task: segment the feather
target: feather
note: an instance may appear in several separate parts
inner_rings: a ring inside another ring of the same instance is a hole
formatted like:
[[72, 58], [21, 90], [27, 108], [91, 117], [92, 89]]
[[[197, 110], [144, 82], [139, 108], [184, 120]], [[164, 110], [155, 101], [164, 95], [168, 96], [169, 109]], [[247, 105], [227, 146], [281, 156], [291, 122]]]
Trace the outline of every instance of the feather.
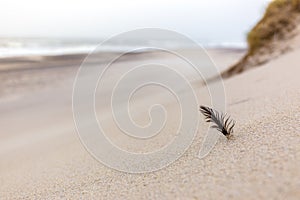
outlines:
[[205, 106], [200, 106], [200, 112], [204, 115], [205, 119], [206, 122], [210, 122], [214, 124], [210, 127], [213, 128], [214, 128], [221, 132], [221, 133], [229, 139], [229, 137], [233, 131], [233, 129], [235, 125], [235, 121], [231, 119], [230, 118], [227, 114], [223, 114], [218, 112], [215, 110]]

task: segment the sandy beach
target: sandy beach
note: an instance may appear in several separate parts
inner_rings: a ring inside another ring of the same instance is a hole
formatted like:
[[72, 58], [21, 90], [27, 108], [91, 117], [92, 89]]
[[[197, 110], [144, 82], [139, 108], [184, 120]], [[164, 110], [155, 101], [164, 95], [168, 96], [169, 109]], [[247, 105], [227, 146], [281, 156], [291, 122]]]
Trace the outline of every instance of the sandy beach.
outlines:
[[[84, 55], [53, 57], [29, 57], [0, 60], [0, 112], [0, 124], [1, 128], [0, 139], [0, 199], [300, 199], [300, 129], [299, 125], [300, 113], [299, 49], [288, 53], [266, 64], [225, 80], [227, 112], [237, 121], [232, 141], [222, 137], [209, 155], [201, 160], [197, 156], [208, 126], [201, 117], [196, 137], [191, 146], [181, 158], [169, 166], [159, 171], [142, 174], [132, 174], [120, 172], [107, 167], [94, 159], [83, 147], [76, 132], [72, 112], [72, 90], [75, 77]], [[209, 49], [208, 53], [221, 71], [239, 59], [245, 52], [220, 49]], [[125, 59], [115, 64], [121, 68], [133, 65], [139, 60], [163, 61], [168, 58], [158, 52], [130, 55]], [[210, 100], [206, 96], [207, 91], [201, 80], [194, 79], [193, 86], [196, 90], [199, 102], [204, 105], [209, 105]], [[161, 96], [141, 94], [138, 102], [147, 104], [160, 100]], [[170, 125], [160, 139], [162, 143], [169, 140], [175, 127]], [[137, 112], [135, 118], [146, 115], [148, 111], [134, 105], [132, 110]], [[122, 140], [112, 131], [111, 137], [122, 146]], [[164, 104], [172, 110], [176, 102], [166, 100]], [[105, 61], [105, 54], [94, 62], [100, 63]], [[107, 127], [114, 131], [113, 125], [108, 122]], [[178, 115], [176, 108], [170, 115]], [[181, 65], [178, 61], [174, 60], [174, 66]], [[147, 120], [141, 117], [140, 121]], [[154, 148], [150, 145], [145, 148]], [[112, 73], [118, 74], [117, 70]]]

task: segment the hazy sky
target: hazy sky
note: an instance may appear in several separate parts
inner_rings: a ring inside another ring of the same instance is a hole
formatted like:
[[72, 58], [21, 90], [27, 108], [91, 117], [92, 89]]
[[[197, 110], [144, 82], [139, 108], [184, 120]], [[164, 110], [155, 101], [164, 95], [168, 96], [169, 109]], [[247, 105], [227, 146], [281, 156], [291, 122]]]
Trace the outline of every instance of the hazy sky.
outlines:
[[268, 0], [185, 0], [178, 1], [176, 0], [127, 0], [110, 0], [106, 1], [98, 0], [0, 0], [0, 20], [1, 26], [0, 37], [53, 37], [76, 38], [102, 38], [125, 31], [138, 28], [149, 27], [164, 28], [174, 30], [187, 35], [196, 40], [219, 43], [220, 42], [243, 42], [246, 34], [262, 15], [267, 4]]

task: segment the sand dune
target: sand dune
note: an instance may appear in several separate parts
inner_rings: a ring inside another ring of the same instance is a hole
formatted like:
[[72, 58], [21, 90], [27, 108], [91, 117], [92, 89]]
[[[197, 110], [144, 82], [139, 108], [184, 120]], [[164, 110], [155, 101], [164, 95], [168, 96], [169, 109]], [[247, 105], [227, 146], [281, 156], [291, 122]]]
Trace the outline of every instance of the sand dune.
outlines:
[[[204, 137], [202, 133], [207, 130], [207, 125], [201, 120], [197, 136], [188, 151], [178, 160], [166, 168], [155, 172], [143, 174], [128, 174], [116, 171], [105, 166], [93, 159], [80, 142], [74, 127], [71, 105], [72, 86], [77, 67], [65, 69], [56, 68], [54, 70], [35, 72], [39, 75], [50, 78], [46, 83], [39, 85], [39, 81], [28, 83], [24, 77], [24, 82], [29, 84], [16, 89], [11, 85], [2, 89], [5, 93], [0, 101], [0, 123], [1, 127], [0, 142], [0, 199], [147, 199], [151, 198], [162, 199], [299, 199], [300, 195], [300, 136], [299, 117], [300, 109], [299, 100], [300, 96], [299, 87], [299, 50], [287, 54], [261, 67], [239, 75], [225, 81], [228, 111], [237, 122], [233, 140], [220, 139], [211, 153], [203, 160], [198, 159], [197, 155]], [[200, 80], [194, 84], [200, 97], [207, 92]], [[201, 98], [199, 103], [209, 105], [209, 99]], [[175, 102], [167, 102], [167, 106], [172, 107]], [[218, 57], [216, 62], [222, 63], [222, 58]], [[119, 65], [133, 64], [128, 61]], [[22, 93], [12, 94], [21, 89]], [[1, 77], [9, 76], [2, 73]]]

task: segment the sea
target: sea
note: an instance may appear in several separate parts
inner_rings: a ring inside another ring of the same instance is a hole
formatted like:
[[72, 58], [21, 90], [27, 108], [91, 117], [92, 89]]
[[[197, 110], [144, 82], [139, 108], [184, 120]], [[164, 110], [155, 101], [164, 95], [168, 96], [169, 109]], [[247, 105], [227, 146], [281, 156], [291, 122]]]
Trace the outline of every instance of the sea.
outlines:
[[[124, 52], [132, 50], [141, 47], [138, 41], [119, 41], [106, 45], [100, 44], [105, 40], [97, 39], [99, 40], [79, 39], [55, 39], [33, 38], [0, 38], [0, 58], [39, 55], [37, 56], [55, 55], [76, 54], [80, 54], [82, 53], [87, 54], [94, 51], [117, 52]], [[199, 45], [209, 48], [231, 48], [242, 49], [246, 47], [246, 43], [234, 43], [230, 42], [218, 43], [211, 43], [203, 42]], [[157, 44], [162, 45], [166, 48], [172, 49], [173, 48], [178, 48], [189, 47], [184, 44], [177, 41], [169, 41], [165, 40], [153, 41], [147, 41], [148, 46], [154, 46]], [[98, 46], [101, 45], [101, 48]]]

